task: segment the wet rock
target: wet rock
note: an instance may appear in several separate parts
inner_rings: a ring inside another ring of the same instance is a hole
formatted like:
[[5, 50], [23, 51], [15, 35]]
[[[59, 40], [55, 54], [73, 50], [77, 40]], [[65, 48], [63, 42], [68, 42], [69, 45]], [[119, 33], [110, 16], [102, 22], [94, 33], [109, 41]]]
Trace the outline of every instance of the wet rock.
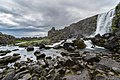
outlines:
[[25, 71], [27, 68], [26, 66], [22, 66], [17, 70], [16, 69], [17, 74], [19, 72]]
[[50, 56], [46, 57], [46, 59], [53, 59], [51, 58], [53, 57]]
[[37, 54], [35, 55], [37, 58], [37, 60], [42, 59], [44, 59], [46, 55], [44, 54]]
[[34, 53], [34, 55], [40, 54], [41, 53], [40, 50], [36, 50]]
[[61, 49], [63, 47], [59, 45], [57, 45], [52, 48], [54, 49]]
[[67, 66], [71, 67], [75, 65], [75, 62], [69, 59], [65, 61], [64, 65]]
[[63, 48], [66, 50], [70, 51], [74, 51], [75, 50], [74, 45], [75, 44], [71, 43], [66, 42], [65, 44], [64, 42]]
[[80, 54], [78, 53], [72, 53], [68, 55], [71, 57], [80, 57]]
[[22, 77], [26, 74], [30, 72], [27, 70], [25, 71], [23, 71], [16, 74], [15, 75], [13, 78], [13, 80], [17, 80]]
[[2, 51], [1, 49], [0, 53], [0, 57], [1, 56], [7, 55], [5, 54], [12, 52], [10, 50]]
[[106, 80], [106, 77], [104, 76], [98, 76], [93, 79], [95, 80]]
[[27, 51], [34, 51], [34, 47], [32, 46], [28, 46], [27, 49]]
[[30, 71], [30, 73], [34, 74], [32, 73], [38, 73], [39, 75], [42, 71], [42, 67], [41, 66], [36, 64], [37, 65], [29, 65], [28, 68]]
[[97, 76], [97, 78], [96, 76], [94, 80], [120, 80], [120, 77], [118, 76]]
[[20, 49], [13, 49], [15, 50], [11, 50], [14, 51], [18, 51]]
[[15, 71], [13, 71], [6, 74], [6, 76], [1, 80], [13, 80], [13, 78], [15, 75]]
[[25, 80], [30, 80], [31, 76], [30, 73], [28, 73], [24, 75], [23, 78]]
[[113, 34], [111, 33], [107, 33], [101, 36], [104, 37], [102, 38], [109, 39], [111, 37], [112, 37]]
[[21, 58], [20, 56], [5, 56], [7, 57], [0, 58], [0, 64], [6, 64], [17, 61], [17, 60]]
[[63, 52], [59, 53], [64, 57], [64, 56], [68, 56], [69, 54], [70, 53]]
[[13, 56], [19, 56], [21, 54], [17, 53], [14, 53]]
[[39, 77], [35, 76], [33, 76], [31, 80], [39, 80]]
[[86, 45], [83, 40], [77, 39], [78, 40], [74, 40], [73, 42], [75, 46], [77, 46], [78, 49], [83, 49], [87, 46]]
[[120, 73], [120, 63], [115, 61], [116, 60], [112, 60], [111, 58], [102, 58], [98, 64], [97, 63], [96, 68], [106, 70], [104, 69], [109, 68], [113, 70], [117, 73]]
[[45, 45], [41, 43], [40, 45], [39, 43], [39, 49], [41, 49], [45, 48]]
[[87, 70], [83, 70], [81, 74], [79, 75], [69, 75], [64, 77], [63, 80], [91, 80], [90, 77], [89, 72]]
[[99, 62], [99, 60], [100, 62], [99, 57], [97, 57], [95, 53], [86, 53], [86, 56], [83, 57], [84, 61], [90, 62], [94, 63], [92, 62]]

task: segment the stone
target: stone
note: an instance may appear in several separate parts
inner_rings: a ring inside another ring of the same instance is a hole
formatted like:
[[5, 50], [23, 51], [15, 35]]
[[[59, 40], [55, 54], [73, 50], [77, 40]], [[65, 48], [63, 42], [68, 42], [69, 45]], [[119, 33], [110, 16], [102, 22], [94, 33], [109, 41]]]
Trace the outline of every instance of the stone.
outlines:
[[63, 77], [63, 80], [91, 80], [88, 70], [83, 70], [81, 74], [79, 75], [70, 75]]
[[27, 70], [23, 71], [22, 71], [16, 74], [15, 75], [13, 78], [13, 80], [17, 80], [22, 77], [26, 74], [30, 72]]
[[27, 51], [34, 51], [34, 47], [32, 46], [28, 46], [27, 49]]
[[74, 51], [75, 50], [74, 45], [75, 44], [71, 43], [66, 42], [65, 44], [64, 42], [63, 48], [66, 50], [70, 51]]
[[29, 80], [31, 77], [30, 73], [28, 73], [24, 75], [23, 78], [25, 80]]
[[6, 64], [17, 61], [17, 60], [21, 58], [21, 56], [5, 56], [7, 57], [0, 58], [0, 64]]
[[39, 49], [41, 49], [45, 48], [45, 45], [41, 43], [40, 45], [39, 43]]
[[65, 61], [64, 65], [67, 66], [71, 67], [75, 65], [75, 62], [69, 59]]
[[117, 73], [120, 73], [120, 63], [115, 61], [115, 60], [110, 59], [112, 58], [102, 58], [98, 64], [97, 63], [96, 68], [102, 69], [105, 70], [107, 68], [109, 68], [113, 70]]
[[87, 46], [86, 45], [83, 40], [77, 39], [78, 40], [74, 40], [73, 42], [76, 47], [77, 45], [77, 49], [83, 49]]
[[68, 56], [69, 54], [70, 53], [63, 52], [59, 53], [64, 57], [64, 56]]
[[13, 56], [19, 56], [21, 54], [17, 53], [14, 53]]
[[15, 71], [14, 71], [7, 73], [3, 79], [1, 80], [13, 80], [13, 78], [15, 75]]
[[94, 63], [92, 62], [99, 62], [99, 60], [100, 62], [99, 57], [97, 57], [95, 53], [86, 53], [86, 56], [83, 57], [84, 61], [90, 62]]

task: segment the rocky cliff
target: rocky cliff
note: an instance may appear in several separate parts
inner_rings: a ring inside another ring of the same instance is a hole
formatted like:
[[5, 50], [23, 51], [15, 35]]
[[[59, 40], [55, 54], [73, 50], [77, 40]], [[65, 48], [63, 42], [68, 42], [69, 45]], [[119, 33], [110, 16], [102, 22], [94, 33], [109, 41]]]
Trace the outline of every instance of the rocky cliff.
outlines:
[[9, 44], [13, 44], [15, 41], [15, 37], [10, 35], [4, 34], [0, 32], [0, 46], [1, 44], [4, 45]]
[[82, 20], [76, 23], [71, 24], [71, 25], [64, 28], [65, 29], [55, 30], [55, 28], [53, 28], [49, 31], [48, 32], [48, 37], [52, 39], [54, 41], [56, 41], [69, 38], [70, 37], [77, 37], [88, 36], [92, 34], [92, 32], [93, 34], [96, 29], [97, 21], [97, 15], [93, 16], [89, 18]]
[[120, 3], [116, 6], [115, 11], [115, 15], [112, 22], [112, 28], [114, 33], [118, 32], [116, 33], [120, 32]]

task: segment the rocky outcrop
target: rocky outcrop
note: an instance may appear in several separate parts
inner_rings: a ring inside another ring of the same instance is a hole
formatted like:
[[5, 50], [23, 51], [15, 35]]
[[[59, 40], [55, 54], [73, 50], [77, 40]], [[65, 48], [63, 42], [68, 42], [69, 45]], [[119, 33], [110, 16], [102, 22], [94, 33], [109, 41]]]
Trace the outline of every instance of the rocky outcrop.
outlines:
[[83, 20], [82, 20], [76, 23], [71, 24], [71, 25], [64, 28], [65, 29], [55, 30], [54, 26], [49, 32], [48, 30], [48, 37], [53, 39], [52, 40], [52, 41], [56, 41], [55, 42], [59, 40], [67, 39], [71, 37], [81, 37], [90, 35], [96, 30], [97, 20], [97, 15], [94, 16]]
[[115, 32], [116, 34], [116, 32], [120, 33], [120, 3], [116, 6], [115, 11], [115, 17], [113, 18], [112, 25], [113, 32]]
[[4, 44], [2, 45], [9, 44], [13, 44], [15, 41], [15, 37], [10, 35], [2, 34], [0, 31], [0, 44]]

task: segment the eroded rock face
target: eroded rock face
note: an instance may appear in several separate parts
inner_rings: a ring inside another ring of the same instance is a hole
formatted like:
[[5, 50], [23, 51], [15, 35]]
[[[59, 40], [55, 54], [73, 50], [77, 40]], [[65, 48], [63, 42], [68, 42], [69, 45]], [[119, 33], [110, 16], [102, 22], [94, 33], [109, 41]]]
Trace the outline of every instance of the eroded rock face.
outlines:
[[119, 54], [120, 48], [120, 39], [119, 34], [111, 33], [107, 34], [109, 33], [107, 33], [102, 36], [98, 34], [99, 35], [97, 35], [93, 38], [91, 40], [93, 44], [99, 46], [104, 47], [109, 50], [114, 52], [118, 52]]
[[116, 32], [114, 33], [119, 32], [120, 32], [120, 3], [116, 6], [115, 11], [115, 15], [112, 21], [112, 26], [113, 32]]
[[92, 34], [92, 32], [93, 34], [96, 29], [97, 19], [97, 15], [94, 16], [83, 20], [82, 20], [76, 23], [74, 23], [69, 26], [64, 28], [64, 29], [59, 30], [55, 30], [55, 28], [53, 28], [49, 31], [48, 32], [48, 37], [50, 37], [54, 43], [55, 42], [60, 40], [67, 39], [73, 37], [78, 37], [79, 38], [87, 35], [87, 36]]

